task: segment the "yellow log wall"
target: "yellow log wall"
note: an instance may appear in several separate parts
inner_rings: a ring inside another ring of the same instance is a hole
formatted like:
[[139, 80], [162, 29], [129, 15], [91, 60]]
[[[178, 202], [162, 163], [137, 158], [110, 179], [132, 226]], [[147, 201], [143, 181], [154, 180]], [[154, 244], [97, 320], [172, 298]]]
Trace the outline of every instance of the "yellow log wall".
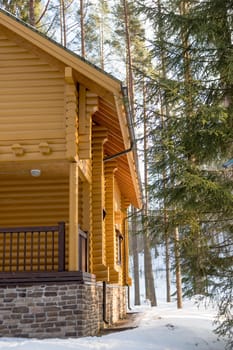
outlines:
[[[58, 67], [47, 62], [45, 58], [41, 57], [23, 46], [18, 44], [16, 38], [9, 37], [0, 27], [0, 136], [0, 161], [18, 160], [21, 158], [29, 160], [43, 158], [50, 155], [55, 159], [64, 158], [65, 152], [65, 132], [64, 109], [64, 75]], [[47, 142], [49, 146], [47, 153], [43, 153], [43, 148], [40, 147], [41, 142]], [[17, 146], [21, 146], [21, 151], [17, 152]]]
[[[68, 222], [69, 210], [68, 211], [69, 201], [69, 186], [68, 179], [53, 179], [31, 178], [28, 177], [24, 178], [1, 179], [0, 194], [0, 227], [36, 226], [57, 225], [58, 222], [63, 221]], [[66, 239], [66, 258], [68, 259], [68, 228], [67, 226]], [[2, 257], [3, 239], [0, 233], [0, 255]], [[41, 261], [41, 269], [43, 270], [44, 261]], [[37, 262], [35, 259], [35, 268], [37, 268]], [[30, 239], [29, 237], [27, 244], [30, 245]], [[28, 259], [28, 267], [30, 264], [30, 259]], [[66, 266], [68, 263], [67, 259]], [[35, 240], [37, 239], [35, 235]]]
[[[72, 80], [72, 72], [60, 64], [56, 65], [56, 60], [45, 55], [38, 49], [32, 48], [16, 35], [11, 34], [0, 26], [0, 162], [25, 161], [33, 161], [51, 159], [68, 159], [73, 161], [78, 151], [78, 115], [77, 104], [80, 97], [77, 93], [75, 84]], [[86, 190], [80, 193], [80, 211], [77, 197], [78, 193], [73, 193], [77, 190], [78, 168], [71, 178], [44, 178], [2, 177], [0, 185], [0, 227], [37, 225], [53, 225], [61, 221], [70, 222], [70, 238], [74, 240], [75, 248], [70, 251], [70, 261], [65, 264], [72, 270], [77, 269], [77, 242], [78, 236], [71, 236], [78, 233], [78, 221], [86, 230], [90, 229], [90, 271], [96, 274], [98, 280], [109, 280], [108, 267], [115, 265], [116, 250], [111, 258], [111, 263], [107, 267], [106, 249], [116, 249], [115, 232], [115, 213], [124, 212], [123, 216], [119, 219], [120, 231], [124, 230], [123, 219], [125, 212], [119, 189], [113, 180], [109, 178], [113, 191], [105, 197], [104, 186], [103, 157], [104, 157], [103, 146], [107, 136], [106, 128], [94, 126], [93, 131], [92, 174], [90, 164], [86, 165], [86, 159], [91, 159], [91, 114], [98, 109], [98, 97], [85, 90], [85, 107], [83, 113], [84, 124], [79, 127], [81, 144], [80, 153], [81, 160], [79, 165], [83, 172], [87, 171], [90, 182], [85, 183]], [[111, 213], [106, 228], [113, 233], [108, 234], [109, 239], [106, 246], [105, 226], [103, 219], [103, 209], [105, 209], [105, 199], [108, 203]], [[66, 245], [68, 257], [69, 225], [67, 225]], [[122, 283], [128, 279], [124, 271], [120, 273]], [[90, 208], [88, 217], [83, 210]], [[71, 167], [77, 166], [72, 163]]]

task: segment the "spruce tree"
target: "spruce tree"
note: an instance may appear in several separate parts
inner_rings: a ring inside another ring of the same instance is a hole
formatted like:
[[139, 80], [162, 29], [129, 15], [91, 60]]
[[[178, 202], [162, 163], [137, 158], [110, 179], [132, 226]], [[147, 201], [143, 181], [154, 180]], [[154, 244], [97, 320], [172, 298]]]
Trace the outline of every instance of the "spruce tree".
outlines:
[[[232, 325], [231, 313], [227, 304], [232, 297], [232, 285], [229, 280], [232, 275], [232, 268], [229, 262], [232, 255], [230, 248], [232, 241], [232, 178], [228, 169], [224, 170], [221, 165], [232, 156], [232, 5], [232, 1], [176, 1], [161, 1], [160, 13], [156, 2], [138, 1], [139, 8], [146, 14], [153, 28], [154, 36], [151, 40], [151, 51], [154, 57], [155, 67], [154, 72], [147, 78], [150, 95], [151, 110], [149, 115], [152, 129], [151, 138], [153, 145], [151, 151], [151, 182], [152, 198], [169, 209], [169, 227], [178, 226], [180, 231], [180, 250], [182, 258], [183, 281], [188, 295], [199, 291], [216, 298], [216, 286], [225, 290], [220, 299], [219, 304], [220, 313], [225, 312], [226, 321], [218, 329], [219, 333], [231, 335], [229, 330]], [[163, 111], [166, 128], [162, 128], [158, 120], [159, 111], [157, 98], [159, 91], [169, 109], [169, 115]], [[159, 55], [162, 45], [167, 71], [166, 77], [161, 75]], [[158, 19], [163, 21], [164, 37], [158, 36]], [[156, 182], [152, 177], [156, 175]], [[222, 239], [224, 234], [224, 244]]]

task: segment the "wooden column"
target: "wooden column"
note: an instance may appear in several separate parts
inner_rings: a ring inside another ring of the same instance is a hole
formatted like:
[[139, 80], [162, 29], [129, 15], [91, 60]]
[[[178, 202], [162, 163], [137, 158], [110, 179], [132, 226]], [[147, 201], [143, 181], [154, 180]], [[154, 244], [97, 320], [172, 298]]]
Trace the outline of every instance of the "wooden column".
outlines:
[[78, 118], [77, 114], [78, 110], [78, 99], [77, 90], [73, 78], [72, 67], [66, 67], [65, 70], [65, 108], [66, 130], [66, 155], [69, 160], [73, 161], [77, 157], [78, 147]]
[[98, 95], [94, 94], [87, 90], [84, 86], [80, 85], [79, 88], [79, 159], [91, 159], [91, 145], [92, 123], [92, 116], [98, 109]]
[[77, 163], [70, 163], [70, 167], [69, 188], [69, 271], [77, 271], [79, 267], [78, 264], [78, 253], [79, 249], [78, 244], [79, 243], [78, 238], [78, 167]]
[[104, 188], [104, 180], [103, 157], [103, 147], [104, 143], [107, 139], [107, 131], [105, 128], [98, 126], [93, 126], [92, 153], [92, 225], [91, 248], [90, 266], [91, 270], [90, 272], [95, 273], [97, 280], [106, 281], [108, 280], [108, 270], [106, 264], [105, 235], [104, 224], [104, 220], [103, 213], [105, 209]]
[[127, 209], [130, 204], [123, 196], [121, 199], [122, 224], [122, 231], [124, 236], [124, 240], [122, 252], [122, 270], [121, 283], [124, 285], [132, 285], [132, 280], [130, 276], [129, 275], [129, 244], [128, 229], [127, 210]]
[[118, 283], [119, 277], [118, 271], [117, 270], [121, 267], [117, 265], [117, 253], [116, 249], [117, 245], [116, 238], [115, 226], [114, 203], [114, 194], [115, 190], [114, 189], [115, 185], [114, 174], [117, 169], [117, 163], [114, 159], [113, 161], [109, 161], [104, 164], [105, 182], [105, 209], [107, 214], [105, 220], [106, 247], [106, 257], [107, 265], [109, 268], [109, 279], [111, 283]]

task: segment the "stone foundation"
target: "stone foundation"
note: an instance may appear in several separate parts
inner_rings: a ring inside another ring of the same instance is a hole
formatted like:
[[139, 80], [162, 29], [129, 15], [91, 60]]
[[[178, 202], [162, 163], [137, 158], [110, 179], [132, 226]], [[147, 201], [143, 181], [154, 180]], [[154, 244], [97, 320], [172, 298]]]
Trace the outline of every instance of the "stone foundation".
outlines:
[[[103, 287], [102, 283], [81, 283], [64, 282], [54, 283], [49, 283], [26, 285], [19, 284], [12, 286], [0, 287], [0, 336], [5, 337], [49, 338], [56, 337], [62, 338], [67, 337], [73, 337], [92, 336], [96, 335], [106, 324], [103, 319]], [[125, 287], [111, 285], [107, 285], [106, 292], [106, 308], [105, 319], [110, 325], [125, 317], [126, 313], [126, 291]]]
[[[123, 319], [126, 317], [127, 308], [126, 287], [121, 287], [117, 285], [107, 285], [106, 302], [106, 313], [105, 320], [111, 325], [117, 322], [118, 320]], [[102, 303], [103, 293], [103, 289], [101, 283], [98, 287], [99, 291], [99, 297]]]

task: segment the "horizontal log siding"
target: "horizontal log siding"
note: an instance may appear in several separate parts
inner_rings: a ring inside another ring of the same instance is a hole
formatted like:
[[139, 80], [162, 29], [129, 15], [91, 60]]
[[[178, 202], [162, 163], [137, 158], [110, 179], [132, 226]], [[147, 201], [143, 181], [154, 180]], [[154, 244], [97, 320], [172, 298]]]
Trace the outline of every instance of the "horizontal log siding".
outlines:
[[23, 158], [15, 155], [12, 149], [13, 144], [19, 144], [24, 148], [23, 159], [34, 159], [43, 158], [48, 155], [41, 153], [39, 146], [40, 142], [47, 142], [52, 150], [48, 156], [57, 159], [65, 157], [65, 131], [64, 108], [64, 77], [58, 69], [45, 61], [40, 57], [15, 43], [9, 39], [2, 33], [0, 33], [0, 138], [1, 142], [0, 147], [0, 161]]
[[[36, 226], [51, 225], [56, 225], [58, 222], [63, 221], [68, 222], [69, 210], [69, 186], [68, 179], [35, 179], [27, 177], [26, 179], [1, 180], [0, 195], [0, 227]], [[66, 232], [66, 259], [68, 256], [68, 226]], [[68, 266], [68, 261], [66, 261], [66, 266]], [[30, 246], [30, 238], [28, 243]], [[0, 241], [0, 246], [2, 245]]]

